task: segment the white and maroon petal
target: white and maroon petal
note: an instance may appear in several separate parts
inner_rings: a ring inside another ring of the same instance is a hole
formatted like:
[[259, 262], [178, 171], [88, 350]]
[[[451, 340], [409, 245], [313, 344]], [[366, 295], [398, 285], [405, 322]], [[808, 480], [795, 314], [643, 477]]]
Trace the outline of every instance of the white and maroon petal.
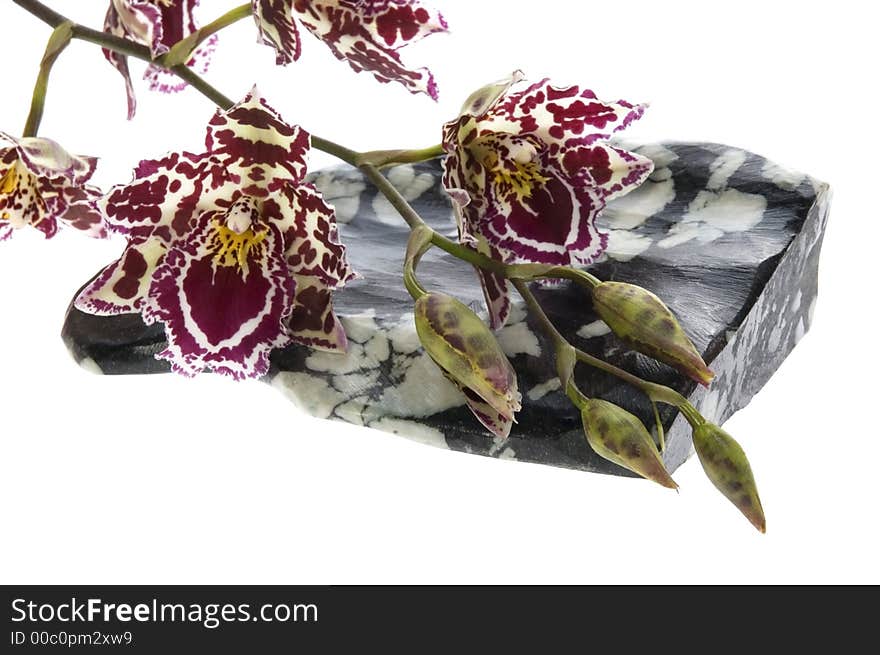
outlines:
[[320, 350], [335, 352], [345, 352], [347, 348], [347, 337], [343, 326], [333, 310], [331, 290], [318, 279], [308, 276], [294, 276], [296, 283], [296, 291], [293, 308], [287, 323], [292, 341]]
[[[170, 7], [165, 7], [164, 3], [147, 0], [111, 0], [105, 20], [104, 30], [117, 36], [123, 37], [149, 47], [154, 58], [169, 50], [165, 43], [165, 19]], [[182, 5], [178, 2], [171, 2], [171, 7]], [[105, 50], [105, 56], [109, 52]]]
[[17, 138], [1, 132], [0, 137], [13, 143], [19, 158], [29, 171], [39, 178], [44, 179], [63, 179], [74, 184], [83, 184], [89, 180], [95, 171], [97, 161], [95, 157], [73, 155], [53, 140], [41, 137], [25, 137]]
[[284, 234], [287, 262], [292, 273], [298, 276], [308, 276], [314, 278], [329, 289], [337, 289], [358, 276], [348, 263], [345, 246], [340, 242], [334, 211], [323, 199], [320, 193], [309, 183], [298, 186], [286, 185], [274, 196], [264, 203], [264, 215], [275, 221]]
[[127, 57], [123, 56], [118, 53], [105, 50], [105, 57], [120, 73], [123, 77], [125, 85], [127, 104], [127, 119], [132, 120], [136, 114], [137, 104], [136, 96], [128, 64]]
[[[150, 47], [154, 55], [162, 54], [156, 50], [161, 47], [162, 31], [161, 13], [158, 8], [149, 2], [132, 2], [124, 0], [111, 0], [104, 22], [104, 31], [116, 36], [130, 39]], [[132, 120], [136, 112], [136, 98], [126, 56], [103, 48], [103, 53], [108, 62], [116, 68], [123, 77], [125, 83], [128, 107], [128, 119]]]
[[197, 230], [188, 238], [174, 243], [155, 272], [143, 313], [145, 323], [164, 322], [169, 346], [156, 357], [168, 360], [177, 372], [191, 376], [206, 368], [240, 379], [263, 376], [268, 370], [270, 351], [291, 343], [284, 323], [293, 302], [295, 284], [285, 263], [283, 238], [278, 227], [270, 221], [255, 223], [241, 235], [229, 228], [223, 212], [209, 212], [202, 217]]
[[58, 218], [65, 224], [93, 238], [105, 238], [109, 236], [105, 217], [97, 205], [102, 193], [97, 189], [87, 185], [76, 187], [70, 186], [62, 190], [58, 197], [64, 197], [65, 207], [58, 213]]
[[174, 45], [197, 30], [199, 26], [194, 17], [194, 10], [199, 4], [199, 0], [158, 0], [158, 6], [162, 15], [161, 19], [162, 23], [161, 45], [158, 46], [154, 56], [166, 52]]
[[[475, 266], [475, 270], [480, 281], [489, 315], [490, 327], [494, 330], [500, 329], [505, 325], [509, 315], [511, 306], [510, 299], [510, 283], [505, 277]], [[508, 261], [510, 257], [487, 242], [486, 238], [480, 234], [476, 238], [473, 247], [476, 251], [486, 256], [499, 261]]]
[[[159, 44], [153, 50], [154, 57], [168, 51], [171, 47], [197, 30], [198, 26], [194, 17], [194, 10], [199, 0], [171, 0], [167, 2], [161, 0], [158, 5], [161, 12], [162, 29]], [[145, 71], [144, 78], [148, 83], [150, 90], [166, 93], [177, 93], [188, 85], [177, 76], [161, 67], [150, 64]], [[185, 64], [201, 76], [207, 73], [213, 53], [216, 48], [217, 36], [212, 34], [208, 39], [197, 47]]]
[[302, 24], [329, 47], [336, 57], [347, 62], [356, 71], [369, 71], [382, 83], [394, 81], [403, 84], [411, 93], [425, 93], [436, 100], [438, 91], [432, 74], [426, 68], [412, 69], [404, 66], [396, 50], [405, 45], [433, 33], [447, 30], [447, 25], [440, 14], [427, 10], [412, 0], [361, 0], [348, 2], [343, 0], [316, 0], [311, 2], [293, 3]]
[[599, 100], [591, 90], [583, 90], [578, 86], [561, 87], [553, 86], [547, 78], [522, 89], [515, 89], [494, 106], [480, 122], [481, 131], [505, 132], [537, 135], [548, 145], [561, 145], [573, 138], [587, 144], [609, 138], [613, 133], [623, 129], [642, 116], [647, 105], [635, 105], [626, 101], [606, 102]]
[[[165, 93], [177, 93], [186, 88], [187, 83], [173, 73], [157, 65], [150, 64], [145, 71], [144, 78], [147, 82], [150, 90]], [[186, 64], [190, 68], [199, 75], [207, 74], [217, 43], [217, 35], [212, 35], [192, 52]]]
[[129, 184], [113, 187], [101, 200], [99, 204], [112, 228], [118, 232], [133, 236], [156, 236], [168, 242], [192, 229], [192, 219], [207, 211], [219, 208], [218, 201], [224, 196], [229, 197], [237, 186], [238, 179], [231, 178], [223, 162], [211, 156], [182, 152], [170, 154], [161, 159], [141, 161], [134, 171], [134, 179]]
[[0, 225], [5, 226], [5, 238], [9, 237], [12, 231], [29, 225], [39, 230], [48, 238], [54, 236], [58, 230], [57, 218], [42, 196], [40, 180], [24, 166], [20, 160], [15, 158], [12, 163], [0, 166]]
[[424, 7], [416, 0], [340, 0], [339, 4], [347, 7], [356, 14], [358, 19], [375, 39], [390, 48], [397, 49], [435, 33], [448, 31], [448, 26], [444, 18], [438, 11]]
[[87, 313], [99, 315], [112, 315], [139, 312], [150, 287], [152, 276], [166, 251], [166, 246], [160, 239], [148, 238], [146, 239], [132, 239], [126, 247], [120, 259], [104, 268], [80, 293], [74, 302], [76, 308]]
[[466, 100], [461, 109], [460, 116], [466, 116], [479, 117], [484, 115], [488, 111], [499, 101], [504, 97], [512, 86], [520, 82], [524, 79], [524, 75], [521, 70], [516, 70], [511, 75], [496, 82], [487, 85], [476, 91]]
[[299, 59], [301, 52], [301, 42], [298, 30], [294, 21], [293, 8], [294, 3], [289, 0], [252, 0], [253, 15], [259, 31], [259, 40], [263, 43], [272, 47], [276, 50], [276, 65], [286, 65]]
[[310, 135], [300, 127], [287, 124], [276, 111], [270, 107], [254, 88], [244, 100], [225, 112], [219, 110], [209, 123], [206, 144], [210, 153], [222, 159], [231, 172], [239, 177], [242, 190], [253, 195], [266, 195], [286, 182], [301, 183], [306, 171], [306, 159], [310, 144]]
[[483, 233], [491, 244], [503, 251], [510, 252], [511, 262], [531, 262], [555, 265], [570, 265], [573, 258], [580, 263], [589, 263], [605, 250], [606, 236], [598, 231], [595, 222], [599, 213], [604, 207], [604, 198], [600, 192], [549, 167], [545, 164], [542, 170], [548, 176], [546, 181], [534, 187], [529, 197], [513, 200], [498, 206], [482, 220], [481, 226]]
[[575, 145], [567, 147], [560, 157], [561, 164], [568, 175], [573, 178], [582, 177], [584, 184], [599, 188], [605, 195], [605, 199], [609, 200], [626, 194], [640, 186], [652, 173], [654, 166], [651, 160], [638, 154], [604, 144], [595, 144], [591, 145]]

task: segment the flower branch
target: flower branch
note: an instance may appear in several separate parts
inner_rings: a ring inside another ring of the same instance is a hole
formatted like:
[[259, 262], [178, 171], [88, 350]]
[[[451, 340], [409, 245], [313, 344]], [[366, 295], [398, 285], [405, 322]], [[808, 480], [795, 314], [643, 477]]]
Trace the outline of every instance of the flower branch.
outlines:
[[[555, 86], [547, 79], [526, 85], [519, 71], [470, 95], [458, 116], [442, 127], [442, 143], [425, 148], [359, 152], [288, 123], [254, 90], [237, 104], [201, 77], [219, 31], [251, 15], [262, 42], [276, 49], [276, 64], [285, 65], [300, 58], [300, 24], [355, 69], [437, 99], [437, 89], [429, 70], [405, 68], [396, 50], [412, 41], [447, 29], [443, 17], [414, 0], [383, 3], [249, 1], [200, 28], [193, 16], [194, 2], [112, 2], [103, 33], [75, 23], [36, 0], [13, 1], [55, 29], [42, 59], [23, 139], [1, 135], [12, 147], [0, 150], [0, 241], [28, 223], [52, 237], [60, 220], [98, 237], [110, 230], [128, 237], [122, 256], [103, 270], [76, 296], [76, 308], [97, 315], [140, 313], [144, 323], [163, 322], [168, 347], [156, 355], [185, 376], [207, 369], [241, 379], [266, 375], [270, 353], [293, 343], [337, 353], [347, 349], [346, 332], [332, 306], [332, 293], [355, 278], [337, 229], [335, 211], [306, 179], [308, 149], [320, 149], [361, 170], [411, 229], [403, 270], [403, 283], [414, 300], [415, 328], [426, 352], [459, 389], [473, 414], [494, 436], [506, 439], [521, 407], [516, 374], [492, 330], [503, 327], [511, 310], [510, 291], [516, 289], [552, 343], [555, 368], [564, 393], [580, 411], [588, 443], [598, 455], [668, 488], [677, 488], [662, 460], [665, 438], [657, 402], [675, 406], [692, 426], [694, 445], [709, 479], [763, 532], [764, 519], [754, 480], [741, 447], [672, 388], [648, 381], [574, 347], [551, 321], [527, 283], [544, 279], [569, 279], [589, 293], [594, 311], [623, 343], [708, 386], [714, 376], [668, 307], [649, 291], [630, 284], [600, 280], [583, 269], [606, 251], [608, 239], [595, 222], [609, 201], [637, 189], [653, 173], [653, 160], [613, 145], [610, 137], [641, 117], [647, 105], [599, 100], [589, 88]], [[136, 104], [127, 57], [146, 61], [151, 88], [172, 92], [190, 85], [221, 108], [209, 122], [204, 153], [178, 152], [139, 163], [133, 181], [103, 194], [85, 184], [94, 172], [95, 158], [72, 156], [55, 143], [37, 136], [53, 62], [73, 38], [96, 44], [125, 79], [130, 119]], [[444, 157], [442, 182], [452, 203], [458, 229], [457, 242], [432, 229], [384, 174], [382, 168]], [[490, 325], [456, 298], [424, 288], [417, 276], [418, 263], [431, 246], [474, 266], [484, 291]], [[660, 450], [639, 418], [606, 400], [585, 397], [573, 376], [578, 362], [610, 374], [642, 391], [651, 402]]]
[[36, 135], [42, 119], [50, 74], [55, 61], [69, 44], [73, 34], [72, 30], [73, 24], [68, 21], [59, 24], [53, 31], [48, 41], [45, 52], [40, 64], [38, 76], [33, 91], [31, 107], [22, 132], [22, 137], [31, 137]]

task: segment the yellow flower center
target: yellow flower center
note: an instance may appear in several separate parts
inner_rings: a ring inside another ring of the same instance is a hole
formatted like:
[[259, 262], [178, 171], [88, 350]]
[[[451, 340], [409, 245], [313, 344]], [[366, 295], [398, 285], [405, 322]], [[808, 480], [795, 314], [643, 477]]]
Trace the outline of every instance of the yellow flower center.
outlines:
[[504, 159], [499, 156], [497, 150], [489, 144], [474, 147], [474, 153], [477, 159], [492, 177], [495, 184], [512, 190], [520, 201], [531, 197], [534, 186], [547, 182], [549, 178], [541, 174], [539, 162], [533, 149], [523, 147]]
[[[6, 195], [10, 194], [16, 190], [18, 186], [19, 176], [16, 165], [14, 162], [0, 179], [0, 195]], [[3, 211], [0, 215], [0, 220], [9, 220], [10, 216], [9, 212]]]
[[264, 247], [262, 243], [265, 239], [267, 230], [256, 232], [251, 227], [239, 232], [223, 224], [216, 219], [213, 223], [213, 231], [208, 246], [215, 253], [213, 261], [215, 266], [230, 267], [237, 267], [243, 276], [248, 276], [248, 260], [252, 252], [256, 250], [258, 255], [262, 256]]
[[17, 167], [15, 163], [13, 163], [0, 180], [0, 193], [4, 194], [8, 194], [12, 192], [17, 188], [19, 174], [18, 176]]

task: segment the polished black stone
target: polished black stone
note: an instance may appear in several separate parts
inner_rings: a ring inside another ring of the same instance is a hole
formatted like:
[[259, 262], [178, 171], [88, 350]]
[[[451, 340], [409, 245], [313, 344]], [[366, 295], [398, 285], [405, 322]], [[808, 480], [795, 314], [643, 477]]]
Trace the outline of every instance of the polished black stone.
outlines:
[[[717, 144], [673, 143], [630, 146], [655, 160], [656, 169], [650, 180], [633, 194], [613, 202], [599, 222], [611, 235], [608, 255], [589, 269], [601, 279], [631, 282], [652, 289], [671, 307], [718, 377], [708, 391], [650, 359], [626, 349], [598, 321], [582, 288], [568, 284], [535, 288], [538, 297], [565, 336], [580, 347], [641, 376], [673, 387], [691, 398], [709, 419], [720, 423], [746, 404], [770, 377], [809, 326], [817, 290], [818, 259], [828, 208], [828, 185], [777, 166], [752, 153]], [[588, 470], [627, 474], [594, 454], [584, 439], [578, 413], [558, 388], [546, 339], [519, 306], [499, 337], [517, 369], [524, 407], [508, 440], [492, 439], [476, 422], [456, 392], [418, 347], [411, 316], [413, 305], [401, 282], [401, 262], [408, 231], [384, 199], [355, 169], [341, 168], [317, 173], [315, 182], [337, 209], [352, 265], [364, 276], [337, 294], [336, 304], [352, 343], [348, 355], [319, 354], [297, 346], [274, 352], [272, 370], [266, 379], [311, 414], [388, 430], [435, 445], [485, 455]], [[62, 336], [78, 362], [107, 374], [155, 373], [169, 368], [153, 356], [165, 346], [162, 326], [145, 326], [137, 315], [98, 318], [70, 309]], [[453, 236], [451, 208], [439, 184], [438, 162], [392, 168], [389, 176], [433, 227]], [[433, 250], [419, 267], [420, 278], [426, 286], [450, 293], [482, 312], [482, 298], [471, 267]], [[619, 403], [653, 426], [651, 406], [641, 393], [614, 378], [580, 366], [576, 380], [585, 393]], [[668, 443], [664, 458], [672, 470], [691, 453], [689, 428], [671, 407], [660, 406]]]

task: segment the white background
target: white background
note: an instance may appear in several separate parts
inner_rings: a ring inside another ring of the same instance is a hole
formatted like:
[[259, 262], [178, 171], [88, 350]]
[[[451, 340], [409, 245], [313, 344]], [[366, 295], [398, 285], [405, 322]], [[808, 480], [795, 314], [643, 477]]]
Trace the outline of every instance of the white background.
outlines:
[[[255, 26], [247, 20], [226, 31], [208, 79], [237, 99], [255, 82], [289, 121], [358, 149], [425, 146], [439, 141], [439, 129], [472, 90], [515, 69], [593, 88], [604, 98], [652, 102], [651, 110], [629, 134], [640, 139], [704, 139], [745, 147], [831, 183], [836, 191], [821, 264], [821, 294], [812, 329], [762, 392], [726, 425], [749, 453], [768, 517], [768, 534], [759, 536], [711, 486], [694, 458], [677, 471], [680, 495], [647, 483], [435, 450], [387, 434], [303, 416], [279, 393], [257, 382], [239, 384], [212, 376], [99, 377], [77, 369], [57, 336], [73, 290], [121, 251], [120, 241], [92, 242], [70, 232], [48, 242], [25, 230], [0, 246], [0, 577], [3, 583], [728, 582], [880, 582], [877, 472], [880, 456], [876, 409], [878, 109], [873, 22], [857, 2], [538, 2], [437, 0], [454, 31], [403, 50], [407, 63], [432, 65], [442, 91], [439, 104], [353, 73], [307, 33], [301, 62], [277, 70], [271, 49], [255, 44]], [[153, 95], [138, 81], [139, 113], [127, 123], [122, 80], [92, 45], [75, 42], [55, 67], [42, 131], [74, 152], [102, 156], [97, 183], [125, 182], [138, 158], [199, 146], [213, 107], [192, 89], [173, 97]], [[48, 28], [8, 1], [0, 10], [0, 36], [4, 53], [0, 129], [15, 133], [22, 127]], [[99, 27], [107, 2], [54, 2], [54, 7], [91, 26]], [[203, 1], [200, 15], [208, 21], [237, 2]], [[332, 162], [317, 152], [314, 165]]]

